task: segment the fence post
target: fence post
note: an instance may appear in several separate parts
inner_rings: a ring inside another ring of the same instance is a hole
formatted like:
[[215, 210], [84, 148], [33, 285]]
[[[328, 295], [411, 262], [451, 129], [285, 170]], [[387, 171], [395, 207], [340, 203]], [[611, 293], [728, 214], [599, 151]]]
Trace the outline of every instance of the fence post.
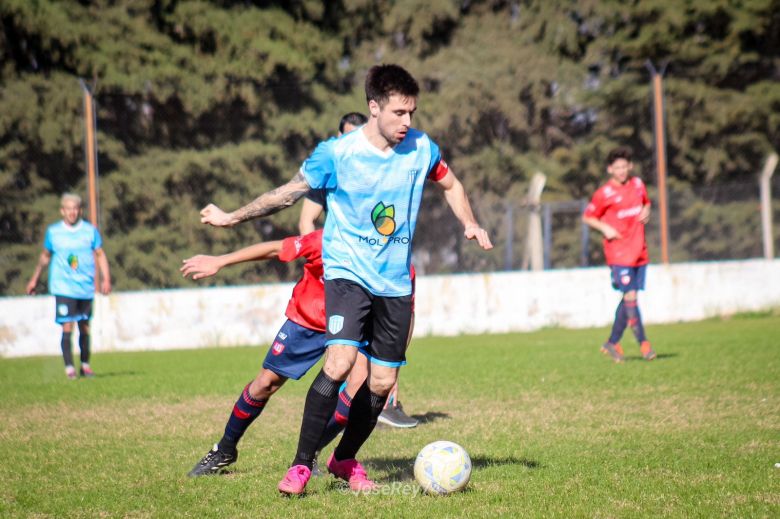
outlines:
[[543, 205], [543, 247], [544, 269], [548, 271], [551, 267], [551, 257], [552, 225], [552, 208], [550, 203], [548, 203]]
[[669, 263], [668, 241], [668, 214], [666, 180], [666, 146], [664, 116], [664, 104], [662, 80], [667, 64], [663, 63], [660, 70], [656, 69], [650, 60], [647, 60], [646, 65], [651, 75], [651, 83], [653, 103], [654, 138], [657, 175], [657, 182], [659, 202], [661, 249], [662, 261], [665, 265]]
[[528, 209], [528, 220], [524, 251], [521, 266], [521, 270], [529, 269], [533, 271], [543, 270], [544, 266], [543, 239], [540, 218], [540, 200], [546, 181], [546, 176], [540, 172], [536, 172], [531, 179], [527, 195], [525, 200], [525, 204]]
[[760, 191], [761, 211], [762, 231], [764, 258], [769, 259], [774, 259], [774, 238], [772, 230], [772, 210], [771, 187], [770, 181], [778, 162], [778, 155], [773, 152], [768, 156], [760, 177]]
[[[584, 267], [588, 265], [588, 256], [589, 234], [589, 226], [583, 222], [580, 217], [581, 231], [581, 247], [580, 266]], [[588, 200], [584, 199], [581, 201], [580, 212], [580, 216], [584, 213], [586, 208], [588, 204]]]
[[504, 270], [512, 270], [513, 263], [514, 233], [514, 205], [511, 199], [506, 202], [506, 242], [505, 261]]

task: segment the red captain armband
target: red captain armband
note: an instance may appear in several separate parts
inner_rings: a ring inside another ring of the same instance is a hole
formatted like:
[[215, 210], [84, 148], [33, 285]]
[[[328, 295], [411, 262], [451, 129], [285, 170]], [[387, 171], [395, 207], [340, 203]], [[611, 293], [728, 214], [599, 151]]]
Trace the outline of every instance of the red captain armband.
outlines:
[[428, 179], [434, 181], [439, 181], [443, 179], [449, 171], [449, 168], [446, 162], [442, 159], [432, 168], [428, 175]]

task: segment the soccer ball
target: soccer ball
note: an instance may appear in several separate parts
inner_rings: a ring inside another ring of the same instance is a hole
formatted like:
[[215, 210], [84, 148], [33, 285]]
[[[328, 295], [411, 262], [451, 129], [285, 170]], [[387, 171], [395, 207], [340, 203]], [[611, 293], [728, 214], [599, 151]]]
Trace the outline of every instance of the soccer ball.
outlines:
[[472, 464], [469, 456], [463, 447], [455, 443], [441, 440], [428, 444], [418, 453], [414, 466], [414, 474], [417, 481], [426, 493], [433, 494], [448, 494], [462, 490], [467, 484], [470, 478]]

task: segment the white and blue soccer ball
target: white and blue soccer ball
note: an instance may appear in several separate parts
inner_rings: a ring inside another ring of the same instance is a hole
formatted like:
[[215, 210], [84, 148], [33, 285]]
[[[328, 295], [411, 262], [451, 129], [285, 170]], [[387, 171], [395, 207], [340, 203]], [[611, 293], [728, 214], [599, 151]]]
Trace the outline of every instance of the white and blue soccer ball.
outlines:
[[470, 457], [464, 448], [453, 442], [440, 440], [427, 445], [418, 453], [414, 466], [414, 474], [417, 481], [426, 493], [441, 495], [456, 492], [465, 488], [469, 481], [472, 467]]

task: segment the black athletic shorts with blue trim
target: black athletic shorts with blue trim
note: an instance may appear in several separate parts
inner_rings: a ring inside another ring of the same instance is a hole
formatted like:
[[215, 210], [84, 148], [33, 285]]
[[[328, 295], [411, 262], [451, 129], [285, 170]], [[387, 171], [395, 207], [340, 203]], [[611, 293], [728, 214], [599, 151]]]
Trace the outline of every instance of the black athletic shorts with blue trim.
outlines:
[[375, 296], [354, 281], [342, 279], [325, 280], [327, 327], [325, 346], [337, 344], [357, 347], [375, 364], [391, 367], [399, 367], [406, 364], [405, 354], [412, 313], [412, 295], [396, 297]]
[[325, 333], [306, 328], [288, 319], [280, 329], [267, 353], [262, 367], [268, 369], [281, 376], [297, 380], [301, 378], [321, 357], [325, 351]]
[[90, 321], [92, 314], [93, 299], [79, 299], [63, 296], [55, 295], [55, 323], [62, 324], [67, 322]]

